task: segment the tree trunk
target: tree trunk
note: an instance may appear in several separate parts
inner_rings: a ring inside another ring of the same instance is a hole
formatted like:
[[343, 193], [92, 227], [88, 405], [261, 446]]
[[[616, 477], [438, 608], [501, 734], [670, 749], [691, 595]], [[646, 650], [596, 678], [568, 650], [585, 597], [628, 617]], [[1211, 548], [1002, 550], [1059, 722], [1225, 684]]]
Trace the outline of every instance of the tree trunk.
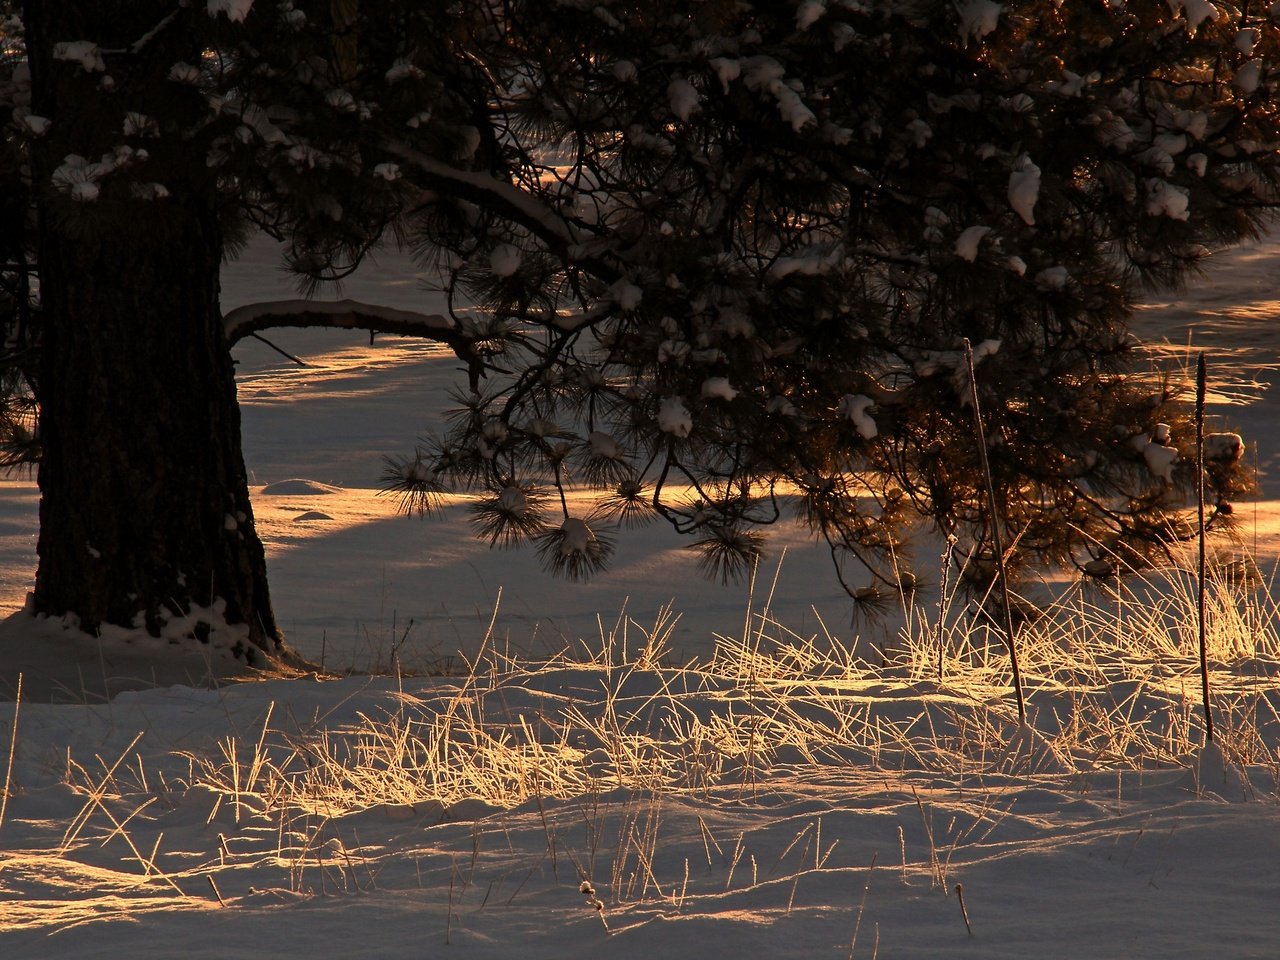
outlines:
[[[139, 50], [128, 49], [176, 9], [171, 0], [96, 0], [92, 3], [35, 0], [24, 7], [33, 79], [33, 112], [53, 122], [34, 149], [33, 174], [39, 198], [39, 271], [42, 308], [40, 378], [40, 527], [34, 611], [51, 615], [75, 614], [88, 632], [108, 623], [169, 635], [181, 617], [186, 631], [202, 640], [225, 641], [250, 664], [284, 653], [270, 604], [263, 548], [256, 533], [241, 448], [233, 366], [223, 330], [218, 295], [222, 246], [216, 181], [204, 163], [203, 149], [180, 135], [181, 123], [172, 123], [145, 143], [124, 134], [128, 111], [160, 118], [198, 117], [193, 91], [167, 81], [169, 67], [178, 60], [198, 64], [201, 53], [194, 31], [181, 18], [206, 14], [183, 10]], [[126, 144], [149, 155], [101, 177], [79, 194], [65, 186], [65, 165], [70, 154], [94, 160]], [[105, 70], [53, 57], [56, 42], [91, 40], [105, 51]], [[138, 184], [162, 183], [168, 197], [140, 200]]]

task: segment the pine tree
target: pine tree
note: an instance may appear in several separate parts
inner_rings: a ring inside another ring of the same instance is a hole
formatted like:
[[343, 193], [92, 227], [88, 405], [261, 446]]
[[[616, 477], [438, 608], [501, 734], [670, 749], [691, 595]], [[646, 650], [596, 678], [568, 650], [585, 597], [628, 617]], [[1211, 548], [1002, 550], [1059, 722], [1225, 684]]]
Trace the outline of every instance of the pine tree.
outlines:
[[[1126, 326], [1136, 297], [1183, 282], [1210, 251], [1255, 235], [1276, 200], [1275, 19], [1224, 3], [807, 2], [796, 3], [555, 4], [531, 17], [514, 7], [493, 66], [492, 136], [527, 201], [518, 211], [488, 203], [455, 245], [433, 217], [409, 226], [418, 242], [443, 248], [459, 298], [486, 308], [502, 370], [462, 401], [454, 428], [389, 470], [388, 483], [422, 509], [447, 478], [489, 490], [475, 514], [482, 535], [503, 546], [532, 537], [551, 568], [582, 577], [604, 566], [615, 527], [657, 515], [694, 539], [709, 573], [728, 577], [749, 567], [762, 547], [761, 529], [793, 509], [831, 549], [837, 572], [854, 597], [873, 593], [844, 572], [861, 565], [882, 585], [909, 586], [910, 535], [922, 518], [963, 540], [966, 572], [985, 583], [995, 567], [962, 347], [973, 343], [992, 471], [1017, 564], [1073, 565], [1095, 574], [1152, 563], [1189, 530], [1183, 512], [1193, 480], [1188, 395], [1181, 378], [1151, 370]], [[1228, 526], [1232, 500], [1245, 492], [1238, 437], [1214, 442], [1212, 527]], [[589, 510], [569, 504], [573, 484], [604, 493]]]
[[[5, 31], [0, 85], [5, 123], [0, 175], [4, 190], [2, 317], [6, 329], [4, 434], [7, 461], [37, 461], [41, 503], [34, 613], [75, 617], [86, 631], [109, 623], [161, 633], [174, 618], [191, 618], [198, 639], [223, 643], [250, 662], [287, 655], [272, 615], [262, 546], [256, 534], [241, 449], [230, 347], [238, 336], [267, 324], [274, 309], [283, 323], [349, 323], [354, 319], [288, 302], [223, 318], [218, 301], [220, 263], [252, 227], [294, 239], [293, 263], [305, 282], [339, 275], [354, 265], [406, 202], [389, 169], [363, 160], [378, 144], [361, 140], [369, 107], [344, 89], [360, 79], [362, 51], [351, 43], [365, 17], [386, 27], [369, 38], [385, 44], [388, 63], [411, 42], [433, 57], [453, 21], [409, 8], [382, 22], [369, 2], [358, 19], [352, 3], [288, 4], [235, 0], [69, 3], [35, 0], [0, 6]], [[441, 70], [416, 107], [437, 117], [430, 130], [443, 142], [454, 128]], [[448, 341], [454, 334], [410, 314], [368, 310], [354, 318], [373, 328], [415, 326]]]
[[[3, 2], [0, 303], [6, 328], [4, 438], [10, 459], [38, 458], [43, 502], [36, 611], [152, 628], [193, 607], [238, 627], [243, 652], [281, 652], [245, 481], [228, 348], [239, 335], [274, 324], [354, 323], [449, 341], [471, 372], [448, 430], [388, 469], [387, 485], [420, 510], [451, 485], [478, 489], [477, 532], [497, 546], [535, 540], [549, 567], [576, 578], [596, 573], [626, 525], [659, 517], [693, 539], [711, 575], [734, 576], [760, 553], [763, 528], [793, 510], [828, 544], [845, 588], [861, 596], [855, 565], [891, 586], [903, 586], [912, 530], [923, 520], [961, 537], [979, 579], [993, 565], [962, 345], [972, 343], [993, 476], [1019, 561], [1110, 569], [1150, 562], [1187, 530], [1181, 514], [1192, 479], [1188, 409], [1179, 380], [1148, 371], [1125, 324], [1138, 295], [1184, 281], [1208, 251], [1255, 234], [1276, 201], [1275, 18], [1231, 3], [870, 0], [453, 3], [443, 7], [392, 0], [155, 0], [77, 4]], [[447, 318], [297, 301], [219, 314], [218, 263], [251, 228], [289, 240], [291, 263], [303, 287], [341, 278], [377, 243], [395, 237], [438, 268], [458, 310]], [[1222, 438], [1211, 478], [1220, 526], [1243, 488], [1237, 440]], [[598, 495], [592, 508], [575, 507], [574, 486]]]

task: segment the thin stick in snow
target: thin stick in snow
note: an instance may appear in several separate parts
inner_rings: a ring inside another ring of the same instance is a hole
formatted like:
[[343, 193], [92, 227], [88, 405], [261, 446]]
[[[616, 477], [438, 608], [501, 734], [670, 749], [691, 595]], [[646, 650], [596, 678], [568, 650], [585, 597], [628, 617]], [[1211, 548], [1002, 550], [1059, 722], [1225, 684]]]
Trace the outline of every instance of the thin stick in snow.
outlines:
[[999, 587], [1001, 592], [1003, 609], [1003, 622], [1011, 663], [1014, 690], [1016, 698], [1020, 726], [1026, 726], [1027, 718], [1019, 663], [1015, 642], [1015, 635], [999, 517], [993, 482], [980, 410], [972, 347], [967, 337], [963, 345], [968, 376], [975, 427], [982, 470], [984, 476]]
[[859, 932], [865, 910], [871, 879], [875, 869], [878, 856], [878, 851], [871, 859], [863, 889], [857, 917], [848, 954], [848, 960], [853, 960], [855, 950]]
[[973, 937], [973, 932], [966, 906], [964, 901], [963, 888], [962, 884], [958, 883], [955, 886], [955, 892], [957, 896], [963, 920], [965, 924], [969, 936]]
[[19, 672], [17, 680], [14, 713], [11, 731], [11, 739], [8, 756], [6, 773], [3, 791], [0, 795], [0, 830], [3, 827], [11, 785], [12, 775], [16, 750], [16, 740], [22, 694], [23, 673]]
[[206, 878], [220, 906], [226, 907], [226, 903], [221, 894], [212, 874], [207, 874]]
[[937, 679], [940, 684], [944, 681], [944, 667], [945, 623], [950, 570], [956, 539], [953, 535], [948, 534], [942, 557], [941, 585], [939, 594], [935, 641], [937, 649]]
[[1207, 375], [1205, 354], [1200, 352], [1197, 362], [1196, 393], [1195, 405], [1196, 441], [1198, 565], [1197, 605], [1197, 623], [1202, 692], [1202, 701], [1206, 727], [1205, 734], [1206, 745], [1214, 742], [1214, 730], [1210, 699], [1207, 655], [1206, 608], [1207, 571], [1204, 466], [1204, 428]]

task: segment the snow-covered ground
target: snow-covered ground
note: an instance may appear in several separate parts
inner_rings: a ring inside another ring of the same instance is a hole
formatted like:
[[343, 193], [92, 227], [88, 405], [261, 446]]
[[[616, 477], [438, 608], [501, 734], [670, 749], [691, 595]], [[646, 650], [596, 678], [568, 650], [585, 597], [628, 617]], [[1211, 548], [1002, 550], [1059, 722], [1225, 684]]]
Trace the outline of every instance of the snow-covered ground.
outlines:
[[[300, 368], [255, 340], [238, 348], [246, 452], [280, 622], [299, 651], [330, 669], [445, 669], [449, 676], [279, 680], [201, 688], [173, 684], [218, 668], [195, 654], [107, 703], [92, 695], [105, 675], [139, 670], [149, 651], [107, 638], [71, 657], [21, 619], [0, 626], [0, 804], [0, 957], [398, 957], [448, 952], [461, 957], [983, 957], [1275, 957], [1280, 948], [1280, 641], [1265, 590], [1238, 618], [1234, 601], [1215, 608], [1215, 692], [1228, 762], [1196, 756], [1202, 732], [1187, 593], [1172, 590], [1167, 608], [1085, 589], [1067, 590], [1068, 628], [1025, 641], [1033, 736], [1017, 731], [999, 642], [952, 620], [939, 684], [933, 626], [917, 622], [899, 660], [844, 656], [856, 631], [820, 550], [783, 528], [754, 589], [704, 583], [678, 540], [656, 527], [621, 538], [611, 574], [582, 586], [551, 579], [529, 553], [492, 552], [471, 538], [461, 505], [432, 520], [405, 520], [376, 490], [383, 455], [407, 452], [445, 407], [457, 360], [432, 344], [291, 331], [270, 339], [309, 364]], [[1278, 400], [1266, 392], [1280, 349], [1273, 284], [1280, 241], [1220, 256], [1206, 279], [1139, 317], [1145, 336], [1210, 349], [1210, 369], [1259, 386], [1214, 409], [1255, 443], [1264, 499], [1241, 509], [1263, 567], [1280, 554]], [[35, 495], [29, 480], [0, 485], [0, 603], [19, 608], [33, 572]], [[392, 256], [345, 287], [344, 296], [431, 311], [406, 262]], [[225, 275], [225, 307], [290, 294], [269, 248], [257, 246]], [[26, 696], [12, 698], [20, 664]]]

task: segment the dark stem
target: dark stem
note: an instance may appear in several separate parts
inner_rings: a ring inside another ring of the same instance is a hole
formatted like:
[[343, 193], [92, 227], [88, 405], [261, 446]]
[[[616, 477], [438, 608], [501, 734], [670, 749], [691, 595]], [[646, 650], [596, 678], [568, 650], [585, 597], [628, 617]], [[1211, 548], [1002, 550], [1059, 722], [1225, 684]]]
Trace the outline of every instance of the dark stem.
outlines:
[[1015, 634], [999, 516], [980, 409], [971, 343], [966, 337], [964, 341], [964, 352], [968, 375], [975, 428], [981, 465], [984, 478], [999, 588], [1001, 593], [1006, 644], [1009, 650], [1015, 694], [1020, 725], [1026, 726], [1026, 710], [1019, 663], [1015, 643]]
[[1204, 465], [1204, 427], [1207, 379], [1205, 353], [1198, 355], [1197, 368], [1195, 409], [1196, 437], [1198, 571], [1197, 600], [1197, 623], [1203, 706], [1206, 728], [1205, 739], [1207, 745], [1214, 742], [1214, 728], [1210, 702], [1206, 626], [1206, 606], [1207, 574]]
[[289, 353], [261, 335], [257, 333], [252, 333], [248, 336], [258, 340], [287, 359], [304, 368], [309, 366], [306, 362], [294, 355]]

